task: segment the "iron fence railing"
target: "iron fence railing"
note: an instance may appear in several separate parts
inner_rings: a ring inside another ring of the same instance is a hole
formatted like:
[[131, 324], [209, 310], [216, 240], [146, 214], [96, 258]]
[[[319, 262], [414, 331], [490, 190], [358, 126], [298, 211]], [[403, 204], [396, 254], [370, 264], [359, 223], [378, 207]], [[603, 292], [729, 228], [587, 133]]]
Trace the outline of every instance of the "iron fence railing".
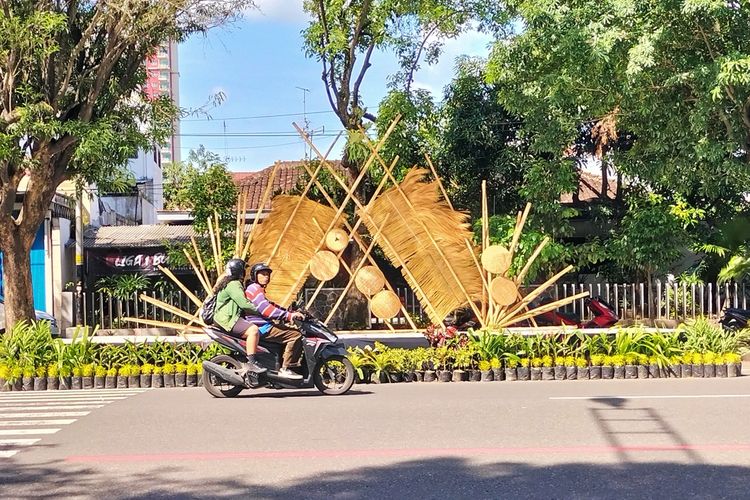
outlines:
[[[587, 291], [591, 297], [600, 297], [614, 308], [622, 320], [683, 320], [704, 316], [717, 318], [725, 307], [748, 308], [750, 289], [744, 283], [704, 284], [655, 281], [650, 286], [646, 283], [564, 283], [553, 286], [546, 293], [551, 299], [556, 300]], [[78, 300], [74, 300], [74, 318], [81, 318], [84, 325], [92, 326], [97, 325], [105, 329], [134, 328], [140, 325], [122, 319], [132, 317], [178, 323], [184, 322], [179, 316], [138, 299], [142, 293], [182, 310], [191, 311], [196, 307], [183, 291], [149, 291], [139, 293], [127, 298], [117, 298], [103, 292], [83, 291]], [[383, 328], [386, 322], [372, 315], [368, 307], [354, 316], [345, 313], [343, 304], [330, 323], [337, 328]], [[308, 303], [316, 289], [304, 289], [299, 298], [321, 319], [325, 319], [341, 293], [343, 288], [322, 288], [312, 305]], [[414, 292], [409, 287], [399, 287], [394, 289], [417, 326], [424, 326], [428, 319]], [[578, 315], [584, 320], [590, 319], [591, 315], [585, 304], [585, 299], [580, 299], [563, 307], [564, 312]], [[403, 312], [389, 321], [394, 327], [405, 328], [409, 326]], [[524, 288], [524, 294], [534, 289], [534, 285]], [[203, 298], [203, 291], [193, 291], [196, 296]], [[81, 315], [78, 315], [78, 304], [82, 304]]]

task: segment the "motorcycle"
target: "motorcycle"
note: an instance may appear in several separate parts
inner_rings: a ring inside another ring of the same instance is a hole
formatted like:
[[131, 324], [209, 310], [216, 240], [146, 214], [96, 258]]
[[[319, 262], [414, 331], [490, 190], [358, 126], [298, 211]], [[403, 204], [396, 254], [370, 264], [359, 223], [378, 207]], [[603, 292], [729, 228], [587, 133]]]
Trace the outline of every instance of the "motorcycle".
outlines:
[[[584, 322], [576, 315], [563, 312], [558, 309], [537, 315], [533, 319], [537, 326], [552, 326], [569, 325], [578, 328], [607, 328], [613, 326], [619, 321], [619, 317], [612, 306], [599, 297], [585, 298], [584, 303], [593, 314], [593, 319]], [[457, 312], [455, 316], [446, 318], [446, 325], [455, 326], [459, 331], [477, 327], [478, 322], [472, 311], [468, 309], [464, 309]], [[553, 298], [545, 296], [532, 301], [529, 305], [529, 310], [553, 302]], [[514, 327], [531, 327], [535, 325], [528, 319], [510, 326]]]
[[219, 398], [228, 398], [237, 396], [243, 390], [265, 387], [298, 389], [315, 387], [322, 393], [328, 395], [340, 395], [346, 393], [353, 385], [355, 378], [355, 371], [344, 346], [333, 331], [324, 324], [305, 311], [301, 311], [305, 315], [305, 319], [293, 321], [303, 338], [302, 379], [295, 380], [279, 376], [280, 362], [282, 358], [283, 345], [263, 341], [261, 337], [256, 355], [256, 362], [268, 370], [260, 374], [249, 371], [242, 374], [242, 364], [246, 359], [245, 341], [231, 336], [217, 327], [207, 327], [203, 330], [211, 339], [230, 350], [230, 354], [221, 354], [203, 362], [203, 385], [212, 396]]
[[741, 330], [747, 327], [750, 320], [750, 310], [737, 308], [726, 308], [723, 313], [720, 323], [726, 330], [731, 331]]

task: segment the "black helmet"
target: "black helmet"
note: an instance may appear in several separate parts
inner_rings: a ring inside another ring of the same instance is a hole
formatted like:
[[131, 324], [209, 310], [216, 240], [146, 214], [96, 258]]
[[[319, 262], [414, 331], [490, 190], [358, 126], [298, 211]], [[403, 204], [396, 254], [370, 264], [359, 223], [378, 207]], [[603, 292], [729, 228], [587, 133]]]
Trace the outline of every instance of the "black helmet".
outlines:
[[241, 280], [244, 278], [245, 274], [246, 263], [242, 259], [234, 258], [229, 260], [226, 264], [225, 269], [229, 274], [233, 278]]
[[250, 275], [250, 279], [253, 283], [257, 282], [257, 273], [264, 271], [272, 272], [272, 270], [269, 266], [264, 263], [255, 263], [251, 268]]

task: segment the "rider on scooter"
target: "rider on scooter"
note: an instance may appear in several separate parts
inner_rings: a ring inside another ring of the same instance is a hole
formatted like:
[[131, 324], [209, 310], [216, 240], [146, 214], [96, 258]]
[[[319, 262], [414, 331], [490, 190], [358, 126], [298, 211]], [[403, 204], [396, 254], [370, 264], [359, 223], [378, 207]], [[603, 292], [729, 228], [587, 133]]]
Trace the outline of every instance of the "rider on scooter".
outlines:
[[281, 320], [289, 322], [295, 319], [304, 319], [304, 314], [297, 312], [291, 312], [269, 301], [265, 295], [265, 289], [270, 280], [272, 269], [264, 263], [257, 263], [250, 268], [250, 279], [245, 290], [245, 296], [255, 307], [258, 313], [245, 317], [248, 321], [259, 327], [260, 334], [266, 342], [282, 344], [284, 348], [282, 364], [279, 375], [286, 378], [299, 380], [303, 377], [289, 368], [300, 365], [302, 353], [302, 337], [297, 330], [273, 324], [270, 320]]

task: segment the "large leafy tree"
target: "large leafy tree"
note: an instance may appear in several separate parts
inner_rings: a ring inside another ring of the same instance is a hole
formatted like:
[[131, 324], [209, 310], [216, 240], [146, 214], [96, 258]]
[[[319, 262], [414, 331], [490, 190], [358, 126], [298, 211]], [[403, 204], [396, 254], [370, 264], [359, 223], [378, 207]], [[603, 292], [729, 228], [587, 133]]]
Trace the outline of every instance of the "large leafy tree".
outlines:
[[[29, 252], [36, 232], [46, 214], [58, 185], [66, 180], [75, 179], [81, 182], [100, 182], [112, 178], [136, 148], [163, 138], [176, 110], [168, 103], [147, 100], [139, 91], [145, 79], [144, 61], [160, 44], [172, 40], [177, 41], [230, 19], [243, 8], [253, 5], [250, 0], [180, 0], [160, 1], [138, 0], [84, 1], [17, 0], [0, 2], [0, 249], [4, 254], [7, 320], [11, 324], [22, 318], [33, 318]], [[20, 211], [14, 207], [22, 180], [26, 183]]]
[[510, 110], [525, 117], [524, 128], [535, 149], [559, 156], [579, 137], [582, 125], [599, 126], [596, 141], [605, 146], [628, 132], [628, 148], [611, 148], [611, 164], [631, 181], [670, 197], [678, 194], [689, 203], [705, 205], [708, 215], [718, 219], [742, 206], [742, 195], [750, 179], [750, 101], [750, 10], [745, 3], [710, 0], [635, 1], [631, 0], [580, 1], [556, 0], [538, 2], [511, 0], [506, 4], [523, 30], [510, 40], [497, 43], [488, 70], [491, 80], [499, 85], [501, 102]]

